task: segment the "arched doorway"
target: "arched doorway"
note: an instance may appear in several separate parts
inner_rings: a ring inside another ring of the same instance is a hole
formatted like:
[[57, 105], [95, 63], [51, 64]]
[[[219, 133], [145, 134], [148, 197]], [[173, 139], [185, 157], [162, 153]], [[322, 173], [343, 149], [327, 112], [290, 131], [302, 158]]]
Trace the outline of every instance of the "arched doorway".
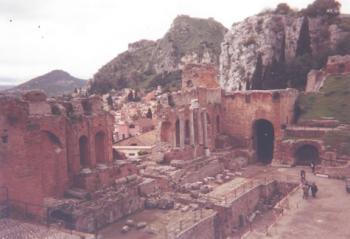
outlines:
[[101, 131], [97, 133], [95, 137], [95, 151], [96, 163], [105, 163], [105, 133]]
[[180, 123], [179, 119], [177, 119], [175, 125], [175, 139], [176, 147], [180, 147]]
[[314, 146], [309, 144], [307, 144], [300, 147], [296, 150], [294, 155], [295, 159], [295, 164], [298, 165], [309, 165], [312, 163], [316, 164], [315, 165], [320, 163], [319, 153], [318, 149]]
[[88, 150], [88, 138], [85, 136], [81, 136], [79, 140], [79, 144], [80, 162], [80, 166], [81, 168], [85, 168], [89, 166], [89, 162], [88, 157], [89, 157]]
[[220, 131], [220, 117], [218, 114], [216, 117], [216, 131], [219, 135]]
[[185, 137], [185, 143], [186, 145], [190, 145], [190, 122], [191, 121], [187, 120], [185, 122], [185, 135], [184, 133]]
[[166, 122], [162, 122], [161, 126], [160, 137], [162, 142], [166, 142], [170, 143], [171, 141], [171, 123], [167, 121]]
[[254, 148], [256, 152], [256, 159], [260, 162], [267, 164], [271, 163], [272, 159], [273, 159], [274, 143], [274, 129], [272, 123], [266, 120], [262, 119], [255, 121], [253, 128], [254, 135], [253, 136], [253, 140]]

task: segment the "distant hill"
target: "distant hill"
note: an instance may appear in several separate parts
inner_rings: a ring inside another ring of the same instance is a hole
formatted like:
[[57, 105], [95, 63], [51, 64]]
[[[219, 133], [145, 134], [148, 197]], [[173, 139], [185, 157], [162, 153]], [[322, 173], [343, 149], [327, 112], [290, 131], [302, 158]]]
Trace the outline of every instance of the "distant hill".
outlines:
[[64, 71], [60, 70], [54, 70], [46, 74], [38, 77], [37, 77], [15, 87], [8, 91], [11, 92], [24, 91], [37, 89], [42, 90], [49, 96], [60, 96], [60, 95], [73, 93], [75, 88], [80, 88], [84, 86], [87, 82], [86, 80], [79, 79], [72, 76], [68, 73]]
[[169, 88], [174, 89], [180, 86], [181, 80], [181, 75], [183, 66], [189, 63], [209, 63], [214, 64], [218, 69], [221, 49], [220, 45], [227, 30], [222, 24], [212, 19], [202, 19], [181, 15], [174, 20], [170, 28], [163, 38], [156, 41], [143, 40], [129, 44], [128, 50], [120, 54], [101, 68], [95, 75], [91, 83], [91, 91], [101, 93], [106, 92], [113, 88], [118, 90], [127, 87], [134, 88], [153, 89], [160, 84], [164, 89]]
[[8, 90], [9, 89], [15, 87], [15, 85], [0, 85], [0, 91]]

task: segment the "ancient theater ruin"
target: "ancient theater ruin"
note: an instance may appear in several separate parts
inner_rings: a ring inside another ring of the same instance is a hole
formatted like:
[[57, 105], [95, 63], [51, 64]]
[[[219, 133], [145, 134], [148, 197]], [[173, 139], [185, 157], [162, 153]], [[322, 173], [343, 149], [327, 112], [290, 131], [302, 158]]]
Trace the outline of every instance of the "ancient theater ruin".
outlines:
[[[146, 132], [113, 142], [116, 122], [100, 96], [78, 97], [70, 99], [48, 99], [42, 91], [30, 91], [19, 96], [0, 94], [0, 206], [0, 228], [11, 224], [14, 219], [56, 226], [62, 233], [68, 229], [87, 237], [116, 238], [179, 238], [183, 239], [198, 238], [238, 238], [253, 228], [266, 234], [276, 218], [270, 215], [280, 215], [290, 207], [289, 199], [299, 188], [298, 170], [292, 173], [283, 173], [285, 168], [315, 164], [317, 173], [334, 177], [346, 176], [349, 170], [347, 157], [338, 144], [328, 144], [326, 136], [348, 130], [349, 126], [331, 118], [305, 119], [300, 116], [300, 93], [297, 89], [239, 91], [227, 92], [218, 85], [216, 68], [209, 64], [187, 64], [183, 70], [181, 91], [158, 93], [156, 97], [156, 109], [152, 118], [156, 124]], [[345, 58], [330, 58], [328, 66], [319, 72], [310, 73], [307, 90], [311, 92], [318, 92], [321, 85], [326, 84], [328, 75], [336, 73], [343, 74], [349, 69], [343, 62]], [[138, 150], [129, 155], [117, 150]]]

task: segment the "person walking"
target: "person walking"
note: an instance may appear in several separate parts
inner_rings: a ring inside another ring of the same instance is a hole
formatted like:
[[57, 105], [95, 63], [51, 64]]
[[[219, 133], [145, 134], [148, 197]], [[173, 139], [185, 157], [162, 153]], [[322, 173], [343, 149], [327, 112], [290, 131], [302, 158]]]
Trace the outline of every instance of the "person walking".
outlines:
[[310, 164], [311, 169], [313, 174], [315, 174], [315, 165], [312, 161]]
[[309, 195], [309, 189], [310, 187], [308, 183], [306, 182], [305, 182], [302, 187], [303, 193], [303, 199], [307, 199]]
[[315, 182], [313, 182], [311, 186], [311, 193], [313, 198], [317, 197], [316, 196], [317, 191], [318, 193], [318, 188]]
[[300, 172], [301, 182], [303, 185], [306, 181], [306, 174], [305, 170], [301, 170]]

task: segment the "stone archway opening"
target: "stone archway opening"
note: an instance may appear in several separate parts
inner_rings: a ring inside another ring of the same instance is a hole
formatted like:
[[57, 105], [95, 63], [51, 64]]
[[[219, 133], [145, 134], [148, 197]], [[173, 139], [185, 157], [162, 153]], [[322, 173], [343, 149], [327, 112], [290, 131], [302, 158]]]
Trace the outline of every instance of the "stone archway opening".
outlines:
[[218, 114], [216, 117], [216, 131], [219, 135], [221, 129], [220, 126], [220, 117]]
[[161, 126], [160, 135], [161, 141], [164, 142], [170, 143], [171, 141], [171, 123], [167, 121], [166, 122], [162, 122]]
[[256, 153], [256, 159], [260, 162], [264, 164], [268, 164], [272, 162], [273, 157], [274, 145], [274, 128], [271, 122], [267, 120], [261, 119], [254, 122], [253, 130], [254, 134], [253, 137], [254, 143], [253, 141], [255, 151]]
[[181, 120], [177, 119], [175, 125], [175, 139], [176, 147], [180, 147], [180, 121]]
[[96, 162], [99, 163], [105, 163], [105, 133], [101, 131], [95, 135], [95, 152]]
[[190, 145], [190, 122], [191, 121], [187, 120], [185, 122], [185, 143], [186, 145]]
[[294, 155], [295, 159], [295, 164], [298, 165], [310, 165], [311, 163], [315, 164], [315, 165], [320, 163], [319, 152], [317, 148], [317, 147], [314, 146], [309, 144], [304, 144], [306, 145], [301, 146], [296, 150]]
[[80, 162], [80, 166], [81, 168], [85, 168], [89, 166], [89, 162], [88, 157], [89, 157], [88, 150], [88, 138], [84, 135], [79, 138], [79, 144]]

